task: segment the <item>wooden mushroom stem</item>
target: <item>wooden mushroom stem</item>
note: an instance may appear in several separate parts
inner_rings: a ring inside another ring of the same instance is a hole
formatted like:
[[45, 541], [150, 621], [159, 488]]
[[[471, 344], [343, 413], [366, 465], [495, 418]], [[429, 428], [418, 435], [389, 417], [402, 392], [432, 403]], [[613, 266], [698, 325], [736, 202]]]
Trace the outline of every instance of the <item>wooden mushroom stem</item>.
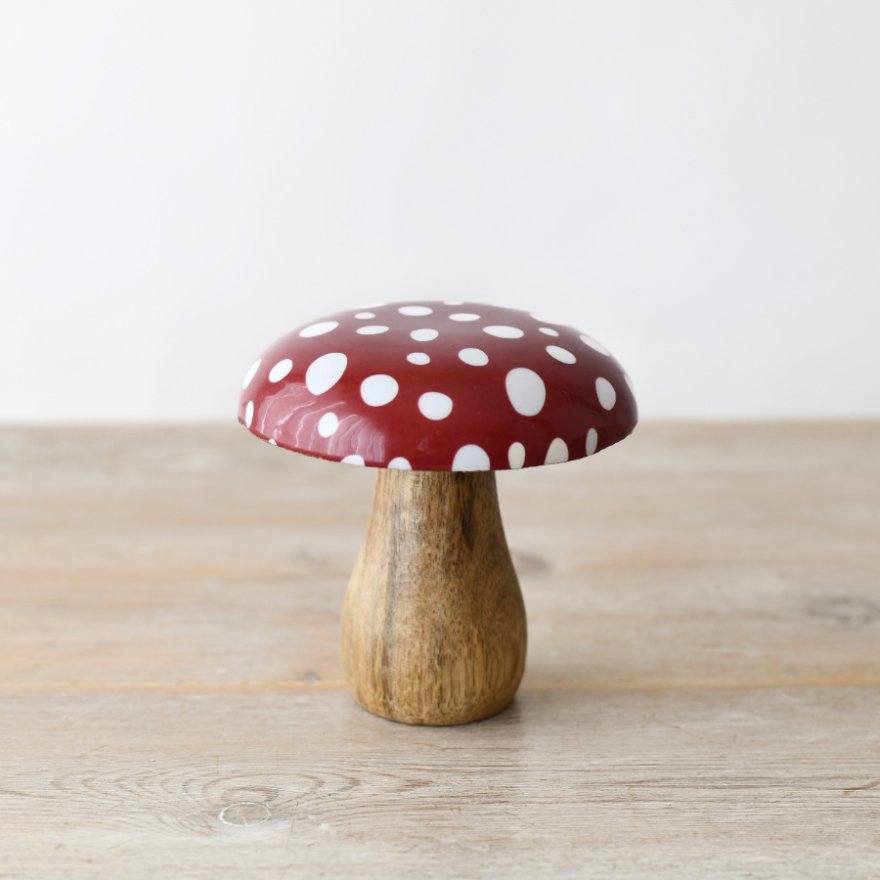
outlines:
[[393, 720], [417, 724], [444, 725], [465, 723], [495, 715], [510, 703], [522, 678], [526, 651], [526, 618], [521, 592], [505, 538], [498, 503], [494, 473], [417, 472], [381, 469], [365, 539], [349, 584], [343, 612], [342, 651], [346, 675], [357, 700], [370, 712]]

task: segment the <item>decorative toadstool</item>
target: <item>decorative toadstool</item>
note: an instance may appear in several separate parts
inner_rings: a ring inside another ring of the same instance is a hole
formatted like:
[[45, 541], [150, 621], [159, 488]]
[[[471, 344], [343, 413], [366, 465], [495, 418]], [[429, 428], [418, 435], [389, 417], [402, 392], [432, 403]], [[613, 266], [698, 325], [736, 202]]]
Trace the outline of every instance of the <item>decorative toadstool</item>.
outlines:
[[494, 471], [558, 463], [589, 456], [625, 438], [637, 423], [636, 403], [625, 372], [603, 345], [574, 329], [520, 310], [452, 301], [383, 304], [335, 314], [292, 331], [272, 345], [246, 372], [238, 418], [254, 434], [278, 447], [349, 464], [380, 468], [372, 511], [345, 598], [342, 629], [342, 655], [347, 679], [358, 701], [371, 712], [401, 722], [436, 725], [464, 723], [491, 716], [510, 704], [523, 675], [526, 651], [526, 618], [521, 592], [507, 546], [498, 505]]

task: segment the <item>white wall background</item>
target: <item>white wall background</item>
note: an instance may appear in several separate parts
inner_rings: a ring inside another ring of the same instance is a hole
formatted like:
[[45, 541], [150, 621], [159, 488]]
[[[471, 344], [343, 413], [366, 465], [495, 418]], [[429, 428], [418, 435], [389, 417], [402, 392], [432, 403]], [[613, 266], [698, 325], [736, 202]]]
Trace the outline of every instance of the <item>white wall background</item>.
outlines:
[[393, 298], [472, 298], [553, 312], [605, 342], [629, 369], [646, 417], [880, 416], [880, 3], [795, 0], [630, 2], [386, 2], [30, 2], [0, 4], [0, 420], [232, 419], [242, 373], [265, 345], [297, 324], [339, 308]]

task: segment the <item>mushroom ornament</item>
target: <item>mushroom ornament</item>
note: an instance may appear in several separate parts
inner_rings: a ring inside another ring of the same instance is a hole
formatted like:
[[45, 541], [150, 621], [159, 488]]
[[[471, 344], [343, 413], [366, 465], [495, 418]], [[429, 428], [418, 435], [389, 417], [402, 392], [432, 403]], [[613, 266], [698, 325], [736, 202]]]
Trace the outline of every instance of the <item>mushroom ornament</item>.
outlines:
[[395, 721], [433, 725], [466, 723], [494, 715], [511, 703], [523, 674], [526, 652], [526, 618], [521, 592], [504, 535], [493, 471], [554, 464], [589, 456], [628, 436], [637, 422], [636, 403], [625, 371], [598, 341], [569, 327], [520, 310], [456, 301], [415, 301], [371, 306], [332, 315], [298, 328], [274, 343], [246, 372], [238, 418], [256, 436], [279, 447], [347, 464], [379, 468], [377, 488], [362, 547], [351, 577], [343, 607], [342, 650], [345, 673], [354, 695], [367, 710]]

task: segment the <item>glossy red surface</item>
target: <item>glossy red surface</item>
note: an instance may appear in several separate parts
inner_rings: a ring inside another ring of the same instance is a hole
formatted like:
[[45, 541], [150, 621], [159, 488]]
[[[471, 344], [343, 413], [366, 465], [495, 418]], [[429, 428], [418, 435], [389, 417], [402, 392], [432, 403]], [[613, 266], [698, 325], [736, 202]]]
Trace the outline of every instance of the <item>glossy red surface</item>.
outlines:
[[292, 331], [269, 347], [247, 373], [240, 400], [239, 419], [254, 434], [278, 446], [319, 457], [378, 467], [407, 467], [417, 470], [498, 470], [578, 459], [610, 446], [631, 433], [637, 421], [637, 408], [629, 382], [619, 363], [598, 343], [575, 329], [517, 310], [473, 303], [412, 301], [371, 306], [333, 314]]

